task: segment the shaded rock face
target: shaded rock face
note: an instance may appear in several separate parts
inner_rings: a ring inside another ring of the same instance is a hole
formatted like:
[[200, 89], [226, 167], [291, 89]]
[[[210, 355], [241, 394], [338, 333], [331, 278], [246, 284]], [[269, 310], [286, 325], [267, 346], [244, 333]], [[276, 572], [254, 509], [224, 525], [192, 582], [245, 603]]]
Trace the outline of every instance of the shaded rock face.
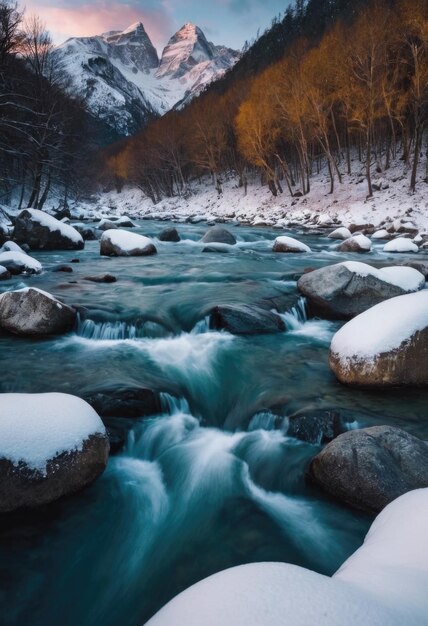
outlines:
[[25, 336], [40, 336], [62, 334], [72, 330], [76, 320], [76, 311], [71, 307], [60, 302], [51, 296], [31, 288], [27, 290], [7, 292], [0, 296], [0, 327], [14, 334]]
[[104, 470], [107, 464], [109, 453], [109, 443], [106, 435], [96, 434], [85, 440], [81, 450], [75, 450], [63, 453], [48, 461], [46, 475], [29, 468], [26, 464], [21, 462], [19, 466], [15, 466], [8, 459], [0, 458], [0, 513], [10, 512], [23, 508], [32, 508], [52, 502], [64, 496], [77, 492], [95, 480]]
[[3, 266], [0, 265], [0, 280], [6, 280], [10, 278], [11, 276], [11, 275], [7, 268]]
[[214, 308], [210, 314], [210, 324], [212, 328], [220, 330], [226, 330], [233, 334], [243, 335], [268, 334], [282, 332], [285, 330], [285, 324], [279, 315], [255, 306], [248, 306], [242, 305], [238, 306], [232, 305], [222, 305]]
[[117, 229], [119, 228], [117, 224], [112, 221], [104, 220], [97, 226], [98, 231], [99, 230], [104, 231]]
[[112, 417], [135, 418], [159, 414], [161, 411], [161, 406], [159, 394], [149, 389], [141, 388], [124, 388], [120, 389], [104, 390], [95, 391], [84, 398], [95, 410], [102, 417]]
[[315, 270], [302, 276], [298, 282], [298, 289], [308, 300], [311, 315], [332, 319], [349, 319], [361, 313], [382, 301], [407, 293], [401, 288], [381, 280], [372, 275], [362, 276], [350, 270], [344, 265], [338, 264]]
[[335, 411], [310, 411], [300, 415], [293, 416], [289, 418], [289, 426], [287, 431], [287, 435], [313, 444], [317, 444], [330, 442], [341, 434], [347, 431], [346, 425], [339, 412]]
[[25, 243], [29, 245], [31, 250], [79, 250], [84, 248], [84, 241], [79, 235], [77, 240], [71, 238], [65, 235], [59, 230], [61, 222], [58, 222], [58, 230], [52, 230], [45, 225], [40, 223], [33, 218], [29, 210], [24, 210], [16, 218], [13, 236], [15, 241], [20, 244]]
[[428, 444], [398, 428], [387, 426], [377, 426], [370, 428], [351, 431], [339, 436], [329, 444], [312, 460], [309, 471], [310, 477], [327, 492], [350, 506], [372, 513], [377, 513], [393, 500], [411, 490], [428, 487]]
[[424, 275], [427, 280], [428, 278], [428, 263], [426, 262], [421, 262], [423, 261], [417, 262], [409, 262], [404, 264], [404, 265], [412, 268], [415, 269]]
[[77, 230], [84, 240], [85, 241], [95, 241], [97, 238], [94, 229], [90, 227], [78, 225], [74, 225], [73, 227]]
[[181, 239], [178, 232], [175, 228], [167, 228], [162, 231], [159, 235], [158, 239], [161, 241], [166, 242], [179, 242], [182, 240]]
[[204, 243], [220, 243], [232, 245], [236, 245], [236, 240], [232, 233], [226, 229], [220, 226], [214, 226], [210, 228], [201, 240]]
[[398, 386], [428, 386], [428, 327], [423, 330], [415, 332], [410, 338], [402, 343], [400, 347], [377, 355], [373, 358], [365, 359], [361, 357], [344, 358], [330, 349], [329, 363], [332, 370], [340, 382], [349, 385], [371, 387]]

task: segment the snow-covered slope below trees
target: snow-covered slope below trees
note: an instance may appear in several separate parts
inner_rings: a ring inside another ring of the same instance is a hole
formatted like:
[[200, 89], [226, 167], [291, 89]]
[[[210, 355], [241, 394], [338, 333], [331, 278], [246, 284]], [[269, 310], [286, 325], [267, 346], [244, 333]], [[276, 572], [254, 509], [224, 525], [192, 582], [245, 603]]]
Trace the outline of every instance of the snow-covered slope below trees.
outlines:
[[203, 90], [205, 86], [221, 77], [239, 58], [239, 52], [208, 42], [202, 30], [192, 24], [186, 24], [171, 38], [160, 59], [141, 22], [123, 31], [113, 31], [92, 37], [70, 39], [56, 49], [55, 54], [71, 80], [71, 91], [85, 98], [92, 114], [103, 121], [121, 135], [130, 135], [137, 131], [150, 116], [162, 114], [189, 101]]
[[291, 197], [287, 191], [273, 198], [267, 186], [261, 186], [259, 177], [250, 179], [246, 195], [243, 188], [239, 188], [236, 177], [223, 181], [223, 193], [219, 196], [212, 182], [207, 178], [200, 184], [194, 184], [187, 198], [179, 197], [167, 198], [155, 205], [139, 189], [127, 188], [120, 193], [112, 192], [98, 196], [96, 206], [110, 212], [114, 211], [142, 217], [150, 215], [162, 219], [172, 218], [177, 220], [193, 217], [209, 220], [222, 219], [284, 227], [290, 222], [305, 224], [327, 214], [345, 224], [372, 224], [378, 227], [385, 221], [398, 219], [415, 224], [421, 232], [428, 232], [428, 186], [425, 180], [425, 162], [420, 165], [416, 191], [413, 195], [409, 189], [409, 168], [399, 159], [384, 173], [374, 173], [373, 180], [378, 189], [372, 198], [367, 199], [367, 185], [361, 172], [363, 166], [355, 159], [352, 163], [353, 174], [343, 176], [343, 184], [337, 184], [333, 194], [329, 193], [328, 172], [322, 172], [311, 179], [311, 192], [304, 197]]

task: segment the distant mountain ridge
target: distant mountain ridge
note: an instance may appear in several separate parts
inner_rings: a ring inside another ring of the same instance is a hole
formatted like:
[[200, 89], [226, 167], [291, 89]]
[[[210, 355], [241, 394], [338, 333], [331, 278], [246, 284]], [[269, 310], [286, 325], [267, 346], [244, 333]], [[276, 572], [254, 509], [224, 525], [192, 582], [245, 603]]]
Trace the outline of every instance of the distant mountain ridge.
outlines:
[[223, 76], [240, 59], [241, 53], [223, 46], [217, 46], [207, 40], [202, 30], [192, 23], [187, 23], [171, 37], [160, 58], [142, 23], [138, 22], [123, 31], [110, 31], [95, 37], [71, 38], [54, 51], [62, 66], [71, 79], [71, 90], [77, 95], [84, 96], [92, 115], [122, 136], [132, 135], [152, 117], [164, 114], [174, 108], [179, 108], [196, 96], [209, 84]]

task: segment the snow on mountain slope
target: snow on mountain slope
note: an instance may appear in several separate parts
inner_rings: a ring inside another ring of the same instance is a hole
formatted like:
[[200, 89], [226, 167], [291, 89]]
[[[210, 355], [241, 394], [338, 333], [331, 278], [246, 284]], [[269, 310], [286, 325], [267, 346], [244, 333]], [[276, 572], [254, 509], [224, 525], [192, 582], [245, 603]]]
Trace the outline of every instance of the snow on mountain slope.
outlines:
[[141, 21], [122, 31], [110, 31], [99, 36], [70, 39], [56, 49], [55, 53], [72, 82], [72, 91], [86, 99], [90, 112], [121, 135], [129, 135], [135, 132], [153, 115], [161, 115], [173, 108], [185, 105], [211, 82], [221, 77], [239, 59], [240, 53], [222, 46], [216, 46], [208, 41], [201, 29], [190, 23], [182, 27], [170, 40], [164, 50], [160, 61], [154, 47]]

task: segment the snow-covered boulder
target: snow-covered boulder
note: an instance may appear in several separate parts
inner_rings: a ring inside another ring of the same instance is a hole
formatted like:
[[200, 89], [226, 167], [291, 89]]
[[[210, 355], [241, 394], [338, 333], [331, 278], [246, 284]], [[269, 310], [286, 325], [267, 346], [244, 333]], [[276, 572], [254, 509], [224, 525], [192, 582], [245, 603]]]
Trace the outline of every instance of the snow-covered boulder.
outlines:
[[0, 249], [0, 253], [5, 252], [18, 252], [25, 253], [22, 249], [18, 244], [13, 241], [6, 241]]
[[425, 286], [425, 277], [414, 268], [401, 266], [376, 269], [365, 263], [349, 261], [318, 269], [303, 275], [298, 282], [298, 289], [308, 300], [311, 314], [332, 319], [349, 319], [361, 313], [380, 302], [391, 298], [420, 290]]
[[41, 336], [63, 334], [72, 329], [76, 320], [76, 311], [71, 307], [59, 301], [48, 293], [35, 288], [26, 288], [21, 290], [5, 292], [0, 297], [0, 328], [17, 335], [28, 336]]
[[103, 231], [119, 229], [117, 223], [107, 219], [102, 219], [96, 226], [97, 229]]
[[172, 227], [171, 228], [167, 228], [161, 231], [161, 232], [158, 237], [159, 240], [165, 242], [176, 242], [174, 243], [180, 242], [181, 239], [179, 234], [176, 228]]
[[383, 249], [384, 252], [395, 253], [417, 253], [419, 249], [418, 246], [409, 239], [403, 237], [399, 237], [391, 241], [386, 244]]
[[42, 272], [42, 266], [40, 262], [23, 252], [11, 251], [13, 252], [0, 252], [0, 265], [4, 266], [12, 275], [25, 273], [32, 274], [38, 274]]
[[210, 228], [205, 234], [201, 240], [202, 243], [220, 243], [232, 245], [236, 245], [236, 239], [232, 233], [224, 227], [216, 225]]
[[318, 216], [317, 216], [316, 220], [318, 225], [321, 226], [329, 226], [334, 223], [334, 221], [329, 214], [322, 214]]
[[114, 220], [114, 224], [122, 228], [134, 228], [136, 227], [135, 223], [128, 217], [126, 216], [122, 216]]
[[337, 378], [343, 383], [354, 385], [375, 386], [402, 385], [428, 385], [428, 289], [422, 291], [390, 299], [375, 306], [345, 324], [334, 336], [330, 348], [330, 365]]
[[276, 238], [273, 247], [273, 252], [286, 253], [307, 253], [311, 252], [310, 247], [294, 238], [287, 236], [281, 236]]
[[9, 279], [11, 275], [7, 268], [1, 265], [0, 266], [0, 280], [5, 280]]
[[310, 467], [310, 475], [315, 482], [333, 496], [356, 508], [377, 513], [393, 500], [413, 489], [428, 487], [428, 444], [398, 428], [387, 426], [376, 426], [369, 428], [350, 431], [340, 435], [331, 442], [312, 460]]
[[428, 521], [428, 490], [420, 489], [400, 497], [383, 510], [372, 525], [362, 547], [347, 560], [332, 578], [286, 563], [254, 563], [232, 568], [218, 573], [194, 585], [180, 594], [159, 611], [145, 626], [374, 626], [425, 626], [428, 613], [428, 535], [426, 528]]
[[74, 227], [76, 231], [77, 230], [84, 240], [85, 241], [94, 241], [97, 239], [96, 234], [94, 228], [92, 228], [83, 224], [73, 224], [73, 229]]
[[108, 230], [103, 233], [100, 242], [100, 254], [104, 256], [146, 256], [156, 254], [157, 251], [151, 239], [142, 235], [118, 229], [119, 230]]
[[372, 244], [370, 239], [361, 233], [360, 235], [355, 235], [346, 240], [338, 246], [337, 250], [341, 252], [352, 252], [363, 253], [371, 251]]
[[15, 241], [19, 243], [25, 243], [29, 245], [31, 250], [79, 250], [84, 248], [84, 242], [82, 236], [71, 226], [62, 222], [40, 210], [32, 209], [26, 209], [20, 213], [16, 219], [13, 236]]
[[281, 317], [277, 314], [273, 312], [254, 305], [222, 305], [214, 308], [210, 314], [210, 326], [215, 329], [220, 330], [226, 330], [232, 334], [243, 335], [268, 334], [285, 331], [285, 325]]
[[351, 238], [352, 236], [351, 232], [345, 227], [340, 227], [331, 232], [328, 236], [328, 238], [336, 240], [345, 240]]
[[4, 513], [23, 508], [30, 508], [49, 503], [83, 488], [97, 478], [104, 470], [108, 459], [109, 445], [104, 426], [97, 413], [82, 399], [69, 395], [58, 393], [47, 394], [0, 394], [0, 512]]
[[372, 234], [371, 238], [377, 240], [385, 239], [389, 239], [391, 238], [391, 234], [385, 229], [381, 229], [376, 231]]

